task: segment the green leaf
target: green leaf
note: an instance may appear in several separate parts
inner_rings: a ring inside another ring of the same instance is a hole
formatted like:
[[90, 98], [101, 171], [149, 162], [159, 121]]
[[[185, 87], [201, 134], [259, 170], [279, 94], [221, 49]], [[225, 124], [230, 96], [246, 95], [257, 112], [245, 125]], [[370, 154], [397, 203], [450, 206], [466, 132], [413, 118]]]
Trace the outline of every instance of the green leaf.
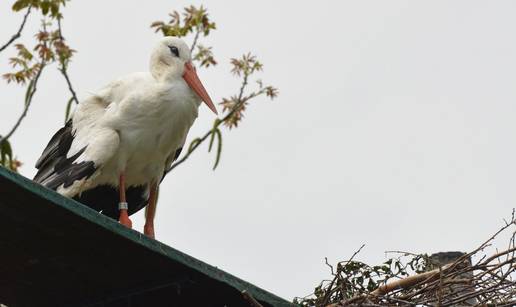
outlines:
[[73, 101], [74, 101], [74, 97], [71, 97], [67, 103], [65, 113], [65, 124], [68, 120], [70, 115], [71, 106]]
[[212, 147], [215, 137], [216, 131], [215, 133], [216, 129], [212, 129], [214, 130], [211, 130], [210, 139], [209, 145], [208, 152], [211, 152]]
[[27, 0], [18, 0], [13, 4], [12, 9], [14, 11], [19, 11], [23, 9], [29, 5], [29, 1]]
[[[0, 149], [1, 163], [2, 165], [6, 165], [6, 163], [12, 161], [12, 148], [8, 140], [3, 140], [0, 145]], [[7, 162], [7, 158], [9, 159]]]
[[218, 128], [215, 132], [217, 136], [218, 144], [216, 158], [215, 163], [213, 167], [213, 169], [214, 171], [217, 167], [219, 163], [222, 150], [222, 135], [219, 129]]
[[[211, 151], [215, 136], [215, 134], [218, 129], [217, 127], [218, 127], [220, 123], [220, 119], [216, 118], [218, 119], [215, 119], [211, 133], [209, 145], [208, 152], [212, 152]], [[220, 134], [220, 131], [219, 132]]]
[[52, 16], [57, 17], [59, 13], [59, 5], [56, 3], [51, 3], [50, 8]]
[[196, 146], [196, 145], [200, 143], [200, 138], [195, 138], [197, 139], [192, 140], [190, 144], [188, 149], [188, 153], [191, 153]]
[[25, 107], [28, 104], [32, 95], [32, 91], [34, 83], [34, 79], [33, 81], [32, 79], [27, 87], [27, 88], [25, 96]]
[[47, 15], [49, 11], [50, 7], [50, 3], [48, 2], [42, 2], [40, 5], [41, 10], [43, 15]]

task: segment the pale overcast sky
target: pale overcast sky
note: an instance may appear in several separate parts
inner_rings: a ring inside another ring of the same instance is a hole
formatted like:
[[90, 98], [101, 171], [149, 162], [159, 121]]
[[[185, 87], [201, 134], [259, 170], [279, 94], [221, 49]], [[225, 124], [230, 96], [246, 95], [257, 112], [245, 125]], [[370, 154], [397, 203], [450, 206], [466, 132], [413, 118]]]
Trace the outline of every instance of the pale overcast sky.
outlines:
[[[252, 50], [266, 66], [259, 78], [280, 88], [278, 100], [255, 99], [239, 129], [224, 132], [223, 156], [218, 170], [211, 171], [214, 156], [202, 148], [163, 182], [156, 224], [158, 240], [288, 299], [310, 293], [320, 280], [329, 276], [324, 257], [331, 262], [347, 259], [363, 242], [367, 245], [357, 259], [372, 263], [384, 262], [386, 250], [405, 250], [417, 253], [472, 249], [501, 225], [501, 219], [509, 215], [516, 202], [516, 140], [516, 36], [515, 2], [507, 1], [192, 1], [71, 1], [64, 10], [64, 33], [76, 53], [69, 71], [80, 99], [122, 74], [146, 70], [150, 50], [158, 36], [148, 26], [153, 21], [167, 18], [167, 12], [192, 4], [205, 4], [218, 28], [204, 44], [212, 45], [220, 66], [198, 72], [215, 101], [236, 92], [239, 84], [229, 73], [228, 59]], [[20, 173], [31, 178], [35, 173], [34, 164], [50, 137], [63, 124], [64, 108], [69, 95], [61, 76], [53, 69], [44, 74], [28, 117], [11, 140], [18, 157], [25, 163]], [[0, 135], [8, 130], [22, 110], [23, 89], [1, 82]], [[23, 15], [9, 13], [10, 0], [0, 2], [1, 43], [15, 31]], [[190, 139], [208, 130], [215, 116], [203, 105], [199, 117], [190, 132]], [[31, 16], [23, 41], [28, 41], [38, 27], [39, 17]], [[0, 54], [0, 72], [5, 72], [10, 51]], [[136, 217], [136, 229], [142, 230], [142, 215]]]

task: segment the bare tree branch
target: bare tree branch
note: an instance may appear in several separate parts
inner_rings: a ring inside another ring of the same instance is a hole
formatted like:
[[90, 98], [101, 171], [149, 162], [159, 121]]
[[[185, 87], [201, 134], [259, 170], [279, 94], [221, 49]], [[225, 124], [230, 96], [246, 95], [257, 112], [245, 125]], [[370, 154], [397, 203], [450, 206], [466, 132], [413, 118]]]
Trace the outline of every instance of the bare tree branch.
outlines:
[[[64, 77], [67, 83], [68, 88], [72, 96], [73, 101], [77, 104], [79, 104], [79, 100], [78, 99], [75, 91], [73, 87], [69, 76], [67, 70], [67, 66], [65, 63], [61, 63], [59, 70]], [[60, 39], [64, 41], [64, 38], [62, 34], [61, 19], [58, 19], [58, 31], [60, 38]]]
[[20, 37], [25, 25], [29, 15], [30, 15], [31, 10], [31, 6], [29, 6], [23, 18], [23, 20], [18, 30], [5, 44], [0, 47], [0, 52], [2, 52], [4, 50], [16, 40]]
[[33, 97], [37, 89], [37, 84], [40, 77], [44, 69], [46, 64], [45, 62], [41, 62], [40, 67], [37, 74], [29, 85], [27, 91], [24, 109], [18, 118], [16, 122], [9, 132], [4, 136], [0, 138], [0, 144], [9, 139], [13, 135], [20, 125], [22, 121], [26, 116], [31, 105]]
[[192, 44], [190, 50], [190, 51], [192, 54], [194, 50], [198, 40], [200, 34], [200, 30], [198, 27]]

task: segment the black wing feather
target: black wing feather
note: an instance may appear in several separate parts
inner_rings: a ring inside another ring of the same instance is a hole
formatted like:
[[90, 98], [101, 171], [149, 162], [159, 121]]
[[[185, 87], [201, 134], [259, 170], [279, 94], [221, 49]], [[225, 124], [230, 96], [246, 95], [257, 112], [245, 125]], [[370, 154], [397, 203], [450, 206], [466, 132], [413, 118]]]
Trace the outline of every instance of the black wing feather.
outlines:
[[[86, 146], [73, 156], [66, 158], [74, 139], [73, 126], [72, 120], [70, 120], [60, 129], [59, 129], [51, 139], [36, 164], [38, 171], [33, 180], [51, 189], [55, 190], [62, 185], [66, 188], [72, 185], [74, 181], [90, 177], [96, 170], [96, 169], [93, 161], [83, 161], [79, 163], [75, 163], [76, 159], [85, 151]], [[83, 192], [80, 195], [76, 195], [73, 199], [83, 204], [112, 218], [117, 219], [119, 214], [118, 206], [119, 198], [119, 188], [106, 185], [101, 185]], [[127, 213], [133, 214], [145, 207], [148, 201], [148, 185], [143, 186], [129, 187], [126, 192], [126, 196], [129, 208]], [[175, 154], [178, 155], [181, 149]]]
[[[178, 158], [180, 155], [182, 151], [183, 147], [180, 147], [175, 151], [173, 160], [171, 161], [173, 162], [178, 159]], [[165, 176], [169, 173], [167, 170], [168, 169], [165, 169], [161, 178], [160, 183], [164, 180]]]
[[65, 126], [58, 130], [48, 143], [41, 156], [36, 163], [35, 168], [40, 169], [50, 162], [61, 156], [66, 156], [66, 154], [69, 150], [73, 141], [74, 137], [72, 131], [72, 122], [70, 119], [65, 125]]
[[33, 180], [51, 189], [55, 190], [62, 185], [66, 188], [70, 186], [77, 180], [87, 178], [93, 174], [96, 170], [95, 166], [93, 161], [83, 161], [79, 163], [75, 163], [76, 159], [83, 153], [86, 147], [82, 148], [78, 153], [71, 157], [67, 158], [67, 154], [74, 139], [73, 126], [72, 120], [69, 120], [63, 128], [59, 129], [51, 139], [36, 164], [38, 171]]

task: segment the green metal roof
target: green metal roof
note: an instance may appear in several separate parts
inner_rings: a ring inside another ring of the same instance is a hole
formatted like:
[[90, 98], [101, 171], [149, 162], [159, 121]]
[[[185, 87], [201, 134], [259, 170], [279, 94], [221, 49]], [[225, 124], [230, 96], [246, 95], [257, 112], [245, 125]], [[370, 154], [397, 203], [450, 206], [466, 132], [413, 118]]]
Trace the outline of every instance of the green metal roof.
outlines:
[[264, 306], [292, 306], [290, 302], [155, 240], [150, 239], [138, 232], [127, 228], [87, 207], [41, 186], [24, 177], [0, 167], [0, 302], [10, 307], [23, 306], [155, 306], [250, 306], [241, 293], [245, 290]]

